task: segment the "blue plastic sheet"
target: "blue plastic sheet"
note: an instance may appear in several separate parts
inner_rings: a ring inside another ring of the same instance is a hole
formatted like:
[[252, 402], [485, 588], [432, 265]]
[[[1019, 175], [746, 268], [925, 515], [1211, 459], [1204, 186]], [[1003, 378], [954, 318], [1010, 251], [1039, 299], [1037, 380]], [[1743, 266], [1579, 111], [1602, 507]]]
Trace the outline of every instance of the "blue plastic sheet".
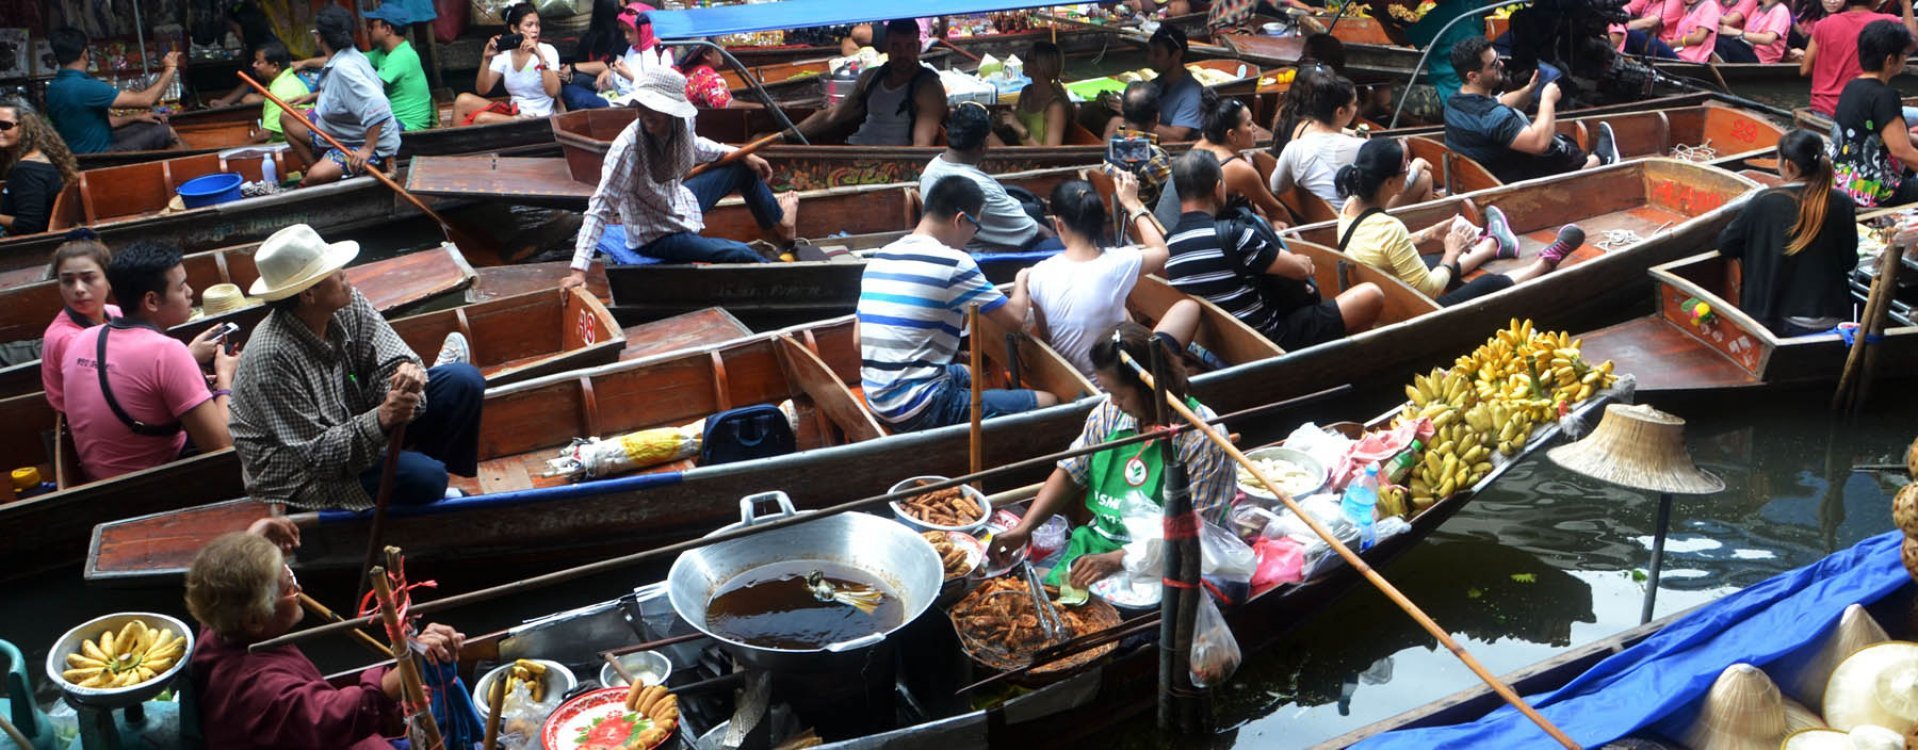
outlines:
[[[1895, 531], [1871, 538], [1808, 566], [1776, 576], [1706, 606], [1672, 624], [1640, 644], [1603, 661], [1559, 690], [1526, 698], [1539, 712], [1583, 746], [1595, 747], [1657, 724], [1669, 734], [1727, 666], [1741, 662], [1762, 667], [1821, 638], [1850, 603], [1872, 603], [1911, 581], [1900, 560], [1901, 533]], [[1535, 725], [1508, 705], [1471, 724], [1384, 733], [1356, 746], [1368, 750], [1391, 748], [1486, 747], [1503, 748], [1558, 747]]]
[[907, 6], [895, 6], [885, 3], [848, 2], [844, 0], [785, 0], [773, 3], [732, 5], [674, 11], [656, 10], [649, 13], [655, 35], [662, 39], [684, 39], [780, 29], [806, 28], [888, 20], [895, 17], [911, 18], [973, 14], [1057, 5], [1060, 0], [920, 0]]

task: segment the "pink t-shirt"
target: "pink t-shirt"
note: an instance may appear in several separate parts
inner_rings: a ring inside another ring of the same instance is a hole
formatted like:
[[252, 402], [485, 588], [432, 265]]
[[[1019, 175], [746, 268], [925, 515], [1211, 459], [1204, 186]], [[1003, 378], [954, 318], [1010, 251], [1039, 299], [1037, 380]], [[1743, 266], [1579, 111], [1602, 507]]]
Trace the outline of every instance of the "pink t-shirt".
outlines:
[[1886, 20], [1903, 23], [1899, 17], [1881, 13], [1845, 11], [1822, 19], [1812, 29], [1811, 40], [1817, 49], [1813, 64], [1810, 103], [1812, 109], [1828, 116], [1832, 115], [1844, 86], [1862, 73], [1857, 54], [1857, 40], [1864, 27], [1875, 21]]
[[1723, 10], [1716, 0], [1699, 0], [1689, 13], [1685, 14], [1677, 25], [1674, 40], [1683, 40], [1700, 28], [1707, 32], [1702, 41], [1677, 50], [1680, 59], [1693, 62], [1706, 62], [1715, 50], [1715, 43]]
[[[84, 473], [93, 481], [164, 464], [176, 459], [188, 439], [184, 429], [168, 437], [137, 435], [117, 417], [105, 401], [99, 385], [96, 358], [98, 336], [109, 326], [96, 326], [71, 337], [62, 364], [67, 417]], [[108, 380], [118, 404], [134, 419], [151, 426], [175, 423], [190, 410], [212, 398], [200, 368], [184, 344], [148, 327], [113, 328], [108, 341]]]
[[1737, 13], [1741, 17], [1740, 28], [1748, 28], [1750, 22], [1759, 5], [1759, 0], [1740, 0], [1722, 9], [1722, 14], [1727, 16], [1733, 13]]
[[1747, 22], [1743, 30], [1747, 36], [1764, 33], [1774, 33], [1778, 35], [1773, 42], [1761, 45], [1753, 43], [1755, 54], [1761, 63], [1777, 63], [1783, 59], [1788, 50], [1787, 41], [1792, 23], [1792, 17], [1789, 9], [1784, 2], [1778, 2], [1768, 9], [1755, 10], [1753, 15]]
[[[61, 369], [66, 345], [73, 336], [85, 330], [64, 308], [49, 325], [43, 334], [43, 341], [41, 362], [43, 387], [48, 402], [58, 411], [62, 411], [62, 380]], [[122, 312], [116, 305], [106, 304], [105, 309], [108, 319], [121, 317]]]
[[[1660, 39], [1669, 43], [1676, 38], [1676, 27], [1684, 15], [1684, 0], [1631, 0], [1622, 9], [1630, 18], [1637, 19], [1649, 15], [1655, 10], [1660, 13], [1662, 22], [1658, 34]], [[1613, 24], [1608, 26], [1608, 33], [1622, 35], [1615, 48], [1620, 51], [1624, 51], [1626, 28], [1624, 24]], [[1658, 3], [1657, 7], [1653, 9], [1653, 3]]]

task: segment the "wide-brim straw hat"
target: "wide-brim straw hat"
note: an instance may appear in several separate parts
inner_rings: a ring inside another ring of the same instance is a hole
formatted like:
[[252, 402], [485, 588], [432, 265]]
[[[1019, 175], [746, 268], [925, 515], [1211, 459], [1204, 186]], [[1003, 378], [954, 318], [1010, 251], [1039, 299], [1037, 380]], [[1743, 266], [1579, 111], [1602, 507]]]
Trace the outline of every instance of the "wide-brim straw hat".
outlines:
[[653, 111], [681, 118], [691, 118], [697, 115], [697, 109], [687, 98], [685, 90], [686, 80], [683, 75], [673, 69], [661, 66], [645, 66], [638, 71], [631, 92], [613, 99], [613, 103], [622, 106], [641, 105]]
[[258, 301], [245, 296], [238, 285], [231, 283], [220, 283], [208, 287], [201, 292], [201, 308], [204, 315], [209, 317], [222, 315], [256, 305]]
[[261, 274], [250, 287], [249, 294], [265, 301], [275, 301], [296, 295], [344, 267], [357, 257], [359, 246], [355, 241], [326, 242], [308, 224], [295, 224], [278, 231], [265, 240], [255, 254], [255, 264]]
[[1829, 676], [1823, 700], [1824, 715], [1829, 726], [1847, 732], [1860, 725], [1874, 725], [1888, 728], [1902, 735], [1918, 725], [1918, 642], [1887, 641], [1864, 647], [1849, 656]]
[[1685, 420], [1647, 405], [1614, 405], [1608, 406], [1598, 427], [1585, 439], [1547, 451], [1550, 458], [1564, 468], [1606, 482], [1632, 488], [1664, 493], [1685, 494], [1709, 494], [1721, 491], [1726, 487], [1720, 478], [1695, 466], [1684, 444], [1683, 433]]

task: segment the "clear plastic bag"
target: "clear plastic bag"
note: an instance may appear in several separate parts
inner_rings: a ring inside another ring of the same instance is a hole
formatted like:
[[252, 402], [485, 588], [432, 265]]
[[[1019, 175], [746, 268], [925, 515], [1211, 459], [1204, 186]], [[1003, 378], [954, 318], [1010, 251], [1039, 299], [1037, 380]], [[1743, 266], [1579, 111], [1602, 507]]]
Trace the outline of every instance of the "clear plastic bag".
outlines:
[[1249, 581], [1256, 568], [1256, 558], [1251, 547], [1230, 532], [1212, 523], [1202, 521], [1199, 534], [1202, 557], [1201, 571], [1205, 575], [1234, 580]]
[[541, 701], [533, 701], [529, 684], [519, 683], [504, 698], [502, 703], [499, 747], [509, 750], [536, 750], [541, 746], [540, 735], [541, 728], [547, 718], [558, 706], [564, 698], [555, 691], [548, 691]]
[[1190, 678], [1195, 687], [1215, 687], [1223, 684], [1232, 677], [1242, 660], [1242, 655], [1235, 638], [1214, 601], [1209, 596], [1200, 598], [1189, 656]]

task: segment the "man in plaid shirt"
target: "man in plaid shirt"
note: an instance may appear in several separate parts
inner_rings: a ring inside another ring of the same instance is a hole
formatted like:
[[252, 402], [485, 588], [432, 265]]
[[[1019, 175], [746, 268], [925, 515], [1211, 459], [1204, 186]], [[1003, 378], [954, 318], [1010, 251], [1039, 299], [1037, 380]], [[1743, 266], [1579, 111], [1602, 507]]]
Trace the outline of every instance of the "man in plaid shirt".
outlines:
[[[1170, 176], [1171, 162], [1168, 153], [1159, 145], [1155, 130], [1159, 123], [1160, 102], [1157, 84], [1149, 81], [1133, 81], [1126, 86], [1121, 102], [1121, 116], [1109, 136], [1116, 146], [1109, 150], [1102, 168], [1108, 175], [1123, 171], [1132, 173], [1140, 182], [1140, 200], [1149, 207], [1157, 206], [1164, 187]], [[1115, 159], [1114, 151], [1126, 156], [1142, 154], [1143, 158], [1131, 159]], [[1143, 142], [1144, 148], [1126, 149], [1127, 143], [1136, 144]]]
[[448, 472], [470, 477], [477, 473], [478, 432], [485, 379], [467, 360], [470, 346], [459, 332], [449, 334], [430, 371], [346, 278], [341, 269], [357, 255], [357, 242], [326, 243], [309, 225], [298, 224], [279, 231], [265, 241], [255, 255], [260, 274], [248, 293], [266, 301], [272, 311], [251, 335], [234, 379], [230, 427], [249, 495], [256, 500], [310, 509], [360, 509], [371, 508], [391, 430], [408, 425], [391, 502], [402, 505], [430, 503], [448, 496]]

